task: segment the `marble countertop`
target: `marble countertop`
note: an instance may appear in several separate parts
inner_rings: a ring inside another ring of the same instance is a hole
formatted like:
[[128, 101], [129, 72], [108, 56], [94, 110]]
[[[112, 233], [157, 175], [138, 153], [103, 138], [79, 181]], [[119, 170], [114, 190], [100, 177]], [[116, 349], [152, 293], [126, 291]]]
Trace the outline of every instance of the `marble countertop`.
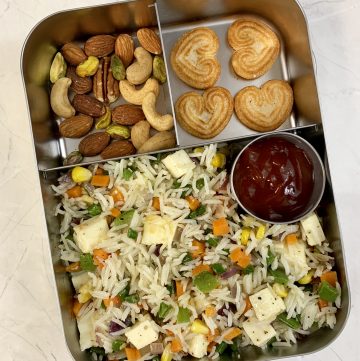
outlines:
[[[55, 360], [68, 361], [72, 360], [62, 335], [62, 328], [56, 301], [51, 262], [48, 258], [48, 241], [42, 211], [42, 206], [28, 117], [19, 64], [23, 42], [30, 30], [39, 20], [56, 11], [108, 2], [99, 0], [64, 0], [60, 1], [40, 0], [0, 0], [0, 50], [0, 170], [2, 174], [0, 178], [0, 247], [0, 357], [1, 361], [20, 360]], [[360, 323], [360, 292], [357, 288], [360, 282], [360, 265], [358, 253], [353, 250], [360, 238], [360, 230], [357, 218], [360, 214], [360, 151], [359, 141], [360, 125], [360, 25], [360, 0], [300, 0], [308, 18], [316, 66], [316, 70], [333, 184], [345, 250], [352, 297], [352, 309], [346, 328], [334, 343], [322, 351], [310, 356], [294, 358], [290, 360], [313, 360], [320, 361], [359, 360], [360, 346], [357, 328]]]

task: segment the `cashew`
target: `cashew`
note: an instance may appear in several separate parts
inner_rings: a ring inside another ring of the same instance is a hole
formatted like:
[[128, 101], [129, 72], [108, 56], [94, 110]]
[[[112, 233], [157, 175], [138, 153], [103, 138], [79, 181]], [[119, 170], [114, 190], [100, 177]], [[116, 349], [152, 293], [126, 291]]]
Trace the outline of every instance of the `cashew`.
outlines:
[[126, 69], [126, 77], [129, 82], [135, 85], [143, 84], [150, 76], [152, 72], [152, 58], [151, 54], [142, 47], [135, 48], [134, 55], [136, 61]]
[[72, 81], [68, 77], [64, 77], [57, 80], [53, 86], [51, 90], [50, 101], [51, 107], [56, 114], [61, 117], [68, 118], [75, 115], [75, 110], [72, 106], [68, 97], [68, 90], [70, 86]]
[[164, 131], [172, 129], [174, 125], [173, 116], [169, 114], [163, 115], [157, 113], [156, 108], [156, 96], [154, 92], [150, 92], [145, 95], [142, 104], [142, 109], [144, 113], [147, 120], [153, 128], [159, 131]]
[[149, 78], [141, 89], [137, 90], [134, 85], [129, 82], [128, 80], [124, 80], [120, 81], [119, 85], [120, 91], [124, 99], [128, 102], [135, 105], [142, 105], [143, 99], [148, 92], [154, 92], [157, 97], [159, 94], [159, 84], [157, 80], [152, 78]]
[[164, 131], [162, 132], [156, 133], [153, 137], [149, 138], [138, 150], [138, 153], [144, 153], [156, 151], [166, 149], [172, 148], [176, 146], [176, 140], [175, 136], [172, 132]]
[[131, 130], [131, 140], [135, 148], [138, 149], [149, 139], [150, 135], [150, 124], [146, 121], [140, 121], [133, 126]]

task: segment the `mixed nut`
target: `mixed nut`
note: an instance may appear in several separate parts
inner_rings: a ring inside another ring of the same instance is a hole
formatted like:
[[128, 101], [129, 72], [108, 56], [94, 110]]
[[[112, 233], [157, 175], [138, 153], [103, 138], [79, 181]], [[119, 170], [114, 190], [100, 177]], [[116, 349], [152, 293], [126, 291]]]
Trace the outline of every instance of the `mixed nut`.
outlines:
[[[99, 155], [104, 159], [119, 157], [137, 153], [149, 152], [174, 147], [176, 143], [175, 135], [170, 131], [174, 126], [173, 116], [169, 114], [159, 114], [156, 109], [156, 103], [160, 90], [160, 85], [165, 83], [167, 79], [165, 65], [161, 56], [162, 50], [160, 39], [152, 29], [145, 28], [137, 30], [137, 36], [140, 46], [135, 47], [133, 39], [129, 34], [111, 35], [95, 35], [85, 41], [83, 48], [75, 43], [66, 43], [55, 56], [50, 69], [50, 79], [52, 86], [50, 98], [51, 106], [55, 114], [62, 118], [59, 127], [60, 136], [67, 138], [82, 138], [76, 151], [70, 153], [64, 162], [64, 166], [81, 162], [83, 158]], [[122, 97], [128, 103], [124, 104], [114, 103]], [[157, 131], [152, 137], [151, 129]]]

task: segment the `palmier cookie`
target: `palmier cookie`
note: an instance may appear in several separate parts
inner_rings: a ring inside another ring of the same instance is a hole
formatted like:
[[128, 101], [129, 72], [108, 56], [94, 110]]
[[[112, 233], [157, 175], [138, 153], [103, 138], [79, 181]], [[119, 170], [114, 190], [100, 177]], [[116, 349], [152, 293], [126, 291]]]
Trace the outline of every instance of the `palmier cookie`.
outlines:
[[247, 87], [238, 92], [235, 97], [235, 112], [240, 121], [249, 128], [261, 132], [276, 130], [290, 116], [293, 105], [293, 90], [287, 82], [279, 80], [271, 80], [267, 82], [260, 88], [252, 86]]
[[206, 139], [212, 138], [218, 135], [227, 125], [233, 113], [233, 100], [231, 94], [227, 89], [220, 87], [213, 87], [206, 90], [202, 95], [196, 92], [188, 92], [182, 95], [177, 101], [175, 106], [176, 118], [183, 129], [189, 133], [199, 138]]
[[206, 89], [211, 87], [215, 84], [219, 77], [221, 72], [221, 68], [220, 64], [216, 58], [217, 52], [219, 48], [219, 40], [215, 32], [208, 28], [200, 27], [183, 34], [177, 41], [171, 52], [171, 64], [173, 69], [176, 74], [183, 82], [192, 87], [198, 89]]
[[232, 54], [231, 62], [234, 72], [239, 76], [245, 79], [255, 79], [266, 73], [273, 65], [279, 55], [280, 49], [280, 42], [277, 36], [269, 26], [263, 22], [254, 18], [248, 17], [242, 17], [237, 20], [229, 27], [227, 35], [229, 45], [236, 51]]

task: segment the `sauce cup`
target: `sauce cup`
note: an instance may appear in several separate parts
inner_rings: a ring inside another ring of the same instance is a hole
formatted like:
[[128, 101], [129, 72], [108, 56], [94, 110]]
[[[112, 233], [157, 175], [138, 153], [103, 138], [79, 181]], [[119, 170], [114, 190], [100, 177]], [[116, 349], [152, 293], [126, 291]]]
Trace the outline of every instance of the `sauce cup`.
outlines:
[[243, 148], [234, 161], [230, 175], [231, 189], [233, 195], [241, 207], [249, 214], [261, 221], [276, 224], [284, 224], [293, 223], [298, 221], [316, 209], [324, 193], [326, 176], [323, 163], [318, 153], [311, 144], [299, 136], [283, 132], [258, 137]]

